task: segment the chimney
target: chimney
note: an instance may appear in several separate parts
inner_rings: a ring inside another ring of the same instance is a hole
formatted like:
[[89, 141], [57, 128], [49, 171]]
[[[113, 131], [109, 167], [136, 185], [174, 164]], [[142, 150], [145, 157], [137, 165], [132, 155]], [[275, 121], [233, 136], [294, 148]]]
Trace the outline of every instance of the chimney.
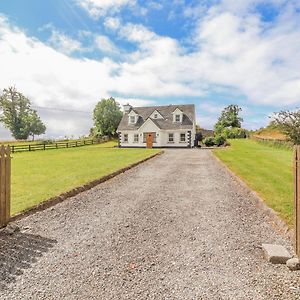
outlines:
[[128, 103], [125, 105], [123, 105], [124, 111], [125, 113], [129, 113], [129, 112], [132, 108], [132, 106]]

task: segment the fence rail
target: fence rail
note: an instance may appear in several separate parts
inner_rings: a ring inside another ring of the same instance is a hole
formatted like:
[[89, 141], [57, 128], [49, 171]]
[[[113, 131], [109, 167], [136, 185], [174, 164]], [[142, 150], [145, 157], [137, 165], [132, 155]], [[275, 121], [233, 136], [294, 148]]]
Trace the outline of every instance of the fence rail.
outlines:
[[260, 142], [270, 145], [277, 146], [283, 146], [289, 148], [293, 148], [293, 144], [289, 141], [283, 139], [267, 138], [254, 135], [252, 135], [251, 138], [252, 139], [257, 141]]
[[76, 141], [66, 141], [51, 143], [30, 144], [21, 145], [11, 145], [11, 151], [12, 153], [19, 152], [32, 151], [45, 150], [56, 149], [67, 148], [80, 147], [89, 145], [98, 144], [108, 141], [108, 139], [107, 138], [103, 138], [101, 139], [80, 140]]
[[10, 217], [10, 208], [11, 188], [11, 159], [10, 152], [11, 154], [10, 146], [3, 146], [3, 144], [0, 148], [0, 228], [6, 226], [9, 221]]

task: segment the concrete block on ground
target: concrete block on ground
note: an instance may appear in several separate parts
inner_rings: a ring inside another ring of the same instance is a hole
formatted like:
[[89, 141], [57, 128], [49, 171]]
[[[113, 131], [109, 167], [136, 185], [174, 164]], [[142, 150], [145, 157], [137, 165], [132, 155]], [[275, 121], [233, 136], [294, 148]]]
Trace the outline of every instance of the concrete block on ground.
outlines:
[[274, 264], [285, 264], [287, 261], [288, 260], [292, 258], [292, 256], [287, 250], [284, 246], [280, 245], [270, 244], [262, 244], [262, 250], [263, 248], [265, 258], [270, 262]]

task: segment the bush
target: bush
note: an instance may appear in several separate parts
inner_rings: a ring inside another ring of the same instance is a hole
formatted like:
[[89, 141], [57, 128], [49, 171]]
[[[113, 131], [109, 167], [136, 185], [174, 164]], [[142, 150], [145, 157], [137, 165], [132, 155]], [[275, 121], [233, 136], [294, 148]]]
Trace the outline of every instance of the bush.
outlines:
[[206, 137], [206, 138], [202, 140], [204, 141], [202, 141], [204, 145], [208, 147], [213, 146], [215, 145], [214, 138], [215, 137]]
[[223, 136], [227, 139], [233, 139], [246, 138], [247, 136], [247, 130], [246, 130], [242, 128], [235, 127], [231, 128], [224, 128], [222, 131], [222, 136]]
[[214, 144], [218, 146], [221, 146], [225, 144], [226, 140], [226, 139], [225, 137], [221, 135], [218, 135], [214, 137]]

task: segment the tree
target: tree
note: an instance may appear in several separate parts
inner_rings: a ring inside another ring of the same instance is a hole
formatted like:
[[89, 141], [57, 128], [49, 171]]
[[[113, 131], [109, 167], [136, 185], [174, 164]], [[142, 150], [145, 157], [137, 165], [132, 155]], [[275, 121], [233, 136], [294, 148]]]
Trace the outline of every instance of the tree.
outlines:
[[35, 110], [32, 110], [28, 117], [28, 130], [29, 136], [32, 136], [32, 140], [34, 140], [35, 136], [35, 135], [39, 135], [44, 134], [46, 130], [46, 126], [43, 123]]
[[31, 109], [30, 104], [30, 100], [21, 93], [17, 91], [15, 87], [10, 87], [3, 90], [3, 93], [0, 97], [0, 109], [2, 110], [2, 114], [0, 117], [0, 122], [2, 122], [7, 129], [9, 129], [12, 135], [15, 139], [20, 140], [27, 139], [31, 135], [40, 134], [40, 132], [44, 133], [46, 129], [35, 111]]
[[241, 122], [243, 122], [243, 120], [240, 116], [239, 118], [239, 112], [243, 110], [237, 105], [229, 105], [221, 112], [221, 116], [220, 116], [216, 125], [220, 125], [224, 128], [231, 127], [236, 127], [241, 128]]
[[115, 101], [112, 97], [108, 99], [103, 99], [97, 103], [94, 112], [94, 125], [95, 127], [91, 130], [94, 135], [100, 135], [114, 136], [116, 133], [116, 131], [122, 117], [122, 113], [119, 104]]
[[273, 125], [274, 127], [274, 125], [284, 133], [293, 144], [300, 145], [300, 110], [294, 111], [290, 111], [286, 110], [288, 111], [281, 111], [277, 113], [275, 113]]
[[224, 128], [241, 128], [241, 124], [244, 120], [239, 116], [239, 112], [243, 110], [237, 105], [228, 105], [221, 113], [221, 115], [216, 123], [214, 128], [216, 133], [219, 134], [223, 131]]

